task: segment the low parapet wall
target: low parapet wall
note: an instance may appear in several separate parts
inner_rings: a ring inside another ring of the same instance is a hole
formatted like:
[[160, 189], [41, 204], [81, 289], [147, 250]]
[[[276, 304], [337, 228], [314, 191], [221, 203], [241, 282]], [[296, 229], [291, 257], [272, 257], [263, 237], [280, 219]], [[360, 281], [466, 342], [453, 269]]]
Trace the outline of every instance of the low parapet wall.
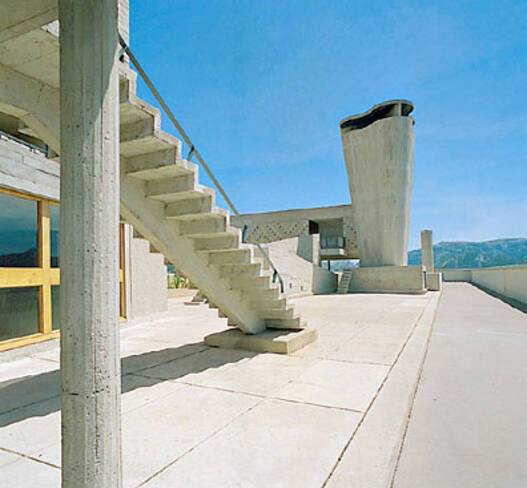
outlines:
[[509, 266], [486, 268], [464, 269], [442, 269], [444, 281], [467, 281], [486, 289], [496, 293], [501, 296], [527, 304], [527, 265], [517, 265], [513, 266]]
[[470, 282], [472, 278], [472, 269], [438, 269], [443, 275], [443, 281], [448, 282], [454, 282], [458, 281], [465, 282]]

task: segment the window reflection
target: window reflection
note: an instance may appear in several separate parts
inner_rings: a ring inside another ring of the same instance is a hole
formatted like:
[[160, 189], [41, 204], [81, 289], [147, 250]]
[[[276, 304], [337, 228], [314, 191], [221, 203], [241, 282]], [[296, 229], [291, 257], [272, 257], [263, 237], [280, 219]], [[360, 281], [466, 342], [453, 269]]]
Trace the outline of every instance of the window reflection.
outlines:
[[28, 335], [39, 333], [39, 292], [38, 287], [25, 287], [23, 288], [4, 288], [0, 289], [0, 341]]
[[60, 211], [60, 207], [57, 205], [50, 205], [50, 228], [51, 236], [50, 234], [51, 250], [51, 267], [59, 267], [59, 231]]
[[37, 214], [37, 202], [15, 196], [4, 194], [0, 194], [0, 267], [38, 267], [38, 253], [37, 249], [38, 237]]
[[52, 330], [56, 330], [60, 329], [60, 286], [51, 286], [52, 308]]

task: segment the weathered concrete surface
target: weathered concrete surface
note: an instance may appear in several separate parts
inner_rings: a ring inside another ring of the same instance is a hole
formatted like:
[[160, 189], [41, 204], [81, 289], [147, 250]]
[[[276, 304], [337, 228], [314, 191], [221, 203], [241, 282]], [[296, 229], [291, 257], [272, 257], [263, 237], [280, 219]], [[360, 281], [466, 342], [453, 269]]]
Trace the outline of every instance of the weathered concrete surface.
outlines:
[[48, 159], [42, 154], [38, 153], [26, 146], [7, 139], [0, 139], [0, 187], [11, 189], [31, 194], [53, 200], [59, 200], [60, 186], [60, 165], [56, 162]]
[[519, 265], [515, 266], [510, 266], [490, 268], [473, 269], [471, 275], [471, 282], [486, 289], [488, 289], [510, 299], [516, 300], [527, 306], [527, 265]]
[[[232, 224], [241, 229], [245, 226], [246, 230], [245, 234], [247, 242], [260, 243], [274, 242], [294, 237], [308, 236], [314, 233], [319, 233], [322, 239], [340, 237], [345, 237], [345, 247], [338, 250], [343, 253], [334, 256], [335, 259], [357, 259], [356, 231], [353, 222], [351, 205], [342, 205], [304, 209], [291, 209], [279, 211], [237, 215], [232, 218]], [[313, 232], [312, 223], [318, 227], [318, 231]]]
[[[365, 114], [348, 118], [341, 122], [341, 132], [352, 201], [353, 221], [357, 231], [357, 243], [361, 266], [369, 267], [380, 266], [403, 266], [407, 264], [408, 239], [413, 171], [414, 138], [413, 129], [414, 120], [408, 115], [412, 108], [411, 102], [397, 101], [392, 103], [388, 102], [375, 107]], [[365, 123], [358, 124], [363, 118]]]
[[511, 266], [507, 266], [487, 268], [461, 269], [441, 269], [444, 281], [463, 281], [473, 283], [491, 292], [495, 293], [517, 305], [522, 309], [527, 307], [527, 265], [515, 265]]
[[[134, 488], [138, 486], [172, 488], [179, 486], [210, 487], [213, 479], [216, 486], [320, 488], [332, 475], [355, 435], [366, 427], [369, 413], [383, 396], [384, 386], [390, 385], [390, 377], [417, 331], [421, 330], [420, 320], [435, 296], [374, 295], [309, 296], [295, 300], [297, 307], [319, 332], [319, 340], [290, 356], [211, 348], [200, 342], [205, 335], [223, 330], [227, 322], [205, 305], [190, 307], [184, 305], [185, 297], [170, 300], [169, 311], [141, 321], [134, 321], [121, 329], [124, 486]], [[3, 488], [57, 488], [60, 462], [60, 418], [58, 394], [58, 350], [55, 342], [0, 354], [0, 399], [10, 401], [0, 413], [0, 476]], [[391, 438], [405, 416], [403, 409], [378, 413], [387, 426], [374, 426], [371, 434], [379, 440], [371, 449], [382, 451], [387, 443], [383, 434], [385, 427]], [[396, 387], [397, 381], [389, 389], [400, 393], [400, 402], [409, 402], [408, 394]], [[379, 465], [378, 458], [372, 459], [372, 473]], [[370, 458], [365, 453], [361, 458], [367, 464]]]
[[442, 272], [431, 272], [425, 271], [425, 285], [427, 290], [432, 291], [440, 291], [442, 287]]
[[[331, 293], [335, 291], [337, 286], [337, 275], [319, 265], [314, 259], [320, 251], [318, 235], [316, 235], [317, 239], [313, 239], [314, 236], [295, 237], [261, 245], [267, 252], [270, 258], [279, 271], [284, 283], [284, 295], [291, 297], [313, 293], [318, 294]], [[260, 254], [256, 248], [255, 254], [258, 258]], [[264, 261], [264, 267], [269, 268]]]
[[59, 12], [61, 27], [61, 85], [60, 89], [61, 115], [61, 168], [60, 263], [61, 287], [60, 312], [61, 334], [62, 476], [62, 488], [121, 487], [121, 434], [119, 338], [119, 85], [117, 64], [118, 28], [118, 0], [87, 2], [80, 0], [59, 0]]
[[361, 267], [352, 269], [349, 287], [349, 292], [394, 293], [423, 293], [426, 291], [425, 284], [425, 274], [423, 266], [384, 266], [382, 267]]
[[382, 393], [374, 402], [363, 423], [349, 445], [328, 484], [327, 488], [388, 488], [392, 479], [409, 414], [413, 397], [424, 360], [440, 294], [438, 292], [430, 301], [416, 327], [414, 332], [406, 344], [385, 383]]
[[257, 352], [267, 352], [281, 354], [290, 354], [299, 350], [316, 340], [317, 334], [315, 329], [306, 328], [298, 331], [290, 330], [283, 331], [275, 330], [268, 330], [260, 334], [254, 335], [249, 335], [245, 334], [238, 329], [230, 329], [208, 335], [204, 340], [205, 344], [209, 346], [230, 349], [240, 349]]
[[144, 239], [136, 238], [132, 237], [130, 241], [130, 273], [129, 287], [128, 291], [130, 296], [130, 310], [129, 317], [134, 318], [160, 312], [167, 310], [168, 304], [167, 273], [163, 255], [150, 252], [150, 243]]
[[53, 21], [58, 18], [58, 0], [5, 0], [2, 5], [3, 11], [0, 21], [0, 43], [13, 39], [29, 32]]
[[523, 487], [527, 478], [527, 391], [524, 384], [527, 374], [527, 316], [497, 299], [466, 283], [446, 283], [444, 288], [425, 365], [415, 401], [394, 484], [394, 488], [443, 488], [447, 487], [484, 488], [498, 487], [517, 488]]
[[433, 245], [433, 235], [431, 230], [422, 230], [421, 233], [421, 248], [422, 264], [426, 269], [427, 272], [433, 273], [435, 270], [434, 264]]
[[472, 277], [472, 270], [468, 269], [463, 269], [441, 269], [443, 276], [443, 281], [448, 282], [470, 282]]

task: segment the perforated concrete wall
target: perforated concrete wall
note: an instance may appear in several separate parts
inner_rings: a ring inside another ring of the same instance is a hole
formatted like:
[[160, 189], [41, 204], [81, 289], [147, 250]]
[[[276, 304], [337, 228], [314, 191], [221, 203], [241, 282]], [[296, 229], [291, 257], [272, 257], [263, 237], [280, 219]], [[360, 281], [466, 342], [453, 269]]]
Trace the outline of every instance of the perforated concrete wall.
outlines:
[[309, 235], [309, 226], [308, 221], [299, 221], [295, 222], [274, 222], [255, 224], [248, 224], [248, 225], [245, 237], [247, 242], [252, 243], [265, 243], [274, 242], [294, 237]]

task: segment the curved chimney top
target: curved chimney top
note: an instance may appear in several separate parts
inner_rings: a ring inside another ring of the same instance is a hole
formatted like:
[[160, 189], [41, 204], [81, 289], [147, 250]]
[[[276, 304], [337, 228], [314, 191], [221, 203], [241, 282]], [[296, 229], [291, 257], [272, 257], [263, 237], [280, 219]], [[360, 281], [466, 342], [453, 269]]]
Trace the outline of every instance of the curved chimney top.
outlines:
[[407, 117], [413, 110], [413, 103], [407, 100], [400, 99], [398, 100], [392, 100], [383, 102], [375, 105], [367, 111], [362, 113], [350, 116], [344, 119], [340, 123], [340, 130], [355, 130], [363, 128], [381, 119], [397, 116]]

